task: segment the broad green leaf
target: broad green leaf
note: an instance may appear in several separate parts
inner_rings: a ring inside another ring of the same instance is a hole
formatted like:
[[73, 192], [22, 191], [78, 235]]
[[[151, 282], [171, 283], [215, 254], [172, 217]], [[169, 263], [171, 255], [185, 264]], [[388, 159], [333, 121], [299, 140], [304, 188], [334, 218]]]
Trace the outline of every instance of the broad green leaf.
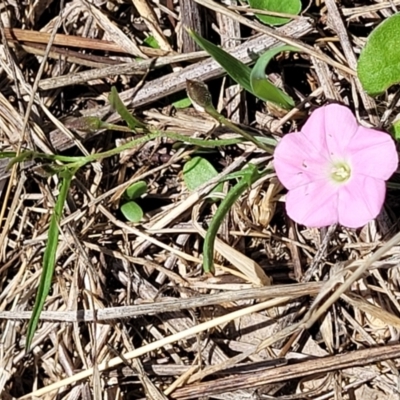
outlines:
[[[212, 164], [207, 160], [199, 156], [197, 156], [188, 161], [184, 166], [183, 171], [183, 178], [186, 185], [190, 192], [195, 190], [205, 183], [214, 178], [218, 175], [218, 173]], [[223, 188], [223, 184], [219, 183], [211, 192], [222, 192]], [[211, 201], [217, 201], [220, 199], [216, 197], [211, 197]]]
[[400, 141], [400, 120], [396, 120], [398, 121], [393, 122], [392, 126], [390, 130], [396, 141]]
[[127, 188], [124, 194], [124, 196], [128, 199], [133, 200], [145, 194], [148, 188], [146, 182], [142, 181], [138, 181], [133, 184]]
[[[259, 9], [259, 10], [296, 15], [300, 13], [302, 6], [301, 0], [248, 0], [248, 2], [252, 8]], [[255, 13], [256, 17], [262, 22], [269, 25], [282, 25], [288, 23], [290, 20], [290, 18], [271, 16]]]
[[109, 99], [110, 104], [126, 123], [130, 129], [134, 131], [137, 128], [146, 128], [146, 125], [138, 119], [132, 115], [121, 100], [115, 87], [112, 87], [109, 96], [108, 101]]
[[187, 97], [186, 97], [182, 99], [172, 103], [172, 106], [176, 108], [177, 109], [183, 109], [188, 108], [192, 104], [190, 99]]
[[400, 13], [397, 13], [387, 19], [371, 32], [368, 38], [365, 46], [361, 52], [358, 62], [357, 70], [358, 76], [365, 91], [371, 95], [377, 95], [383, 93], [391, 86], [400, 82]]
[[[256, 69], [253, 86], [251, 80], [252, 70], [246, 65], [241, 62], [219, 47], [208, 41], [191, 30], [190, 34], [197, 44], [210, 54], [224, 69], [229, 76], [246, 90], [262, 100], [274, 103], [287, 109], [293, 107], [289, 104], [295, 104], [293, 100], [281, 90], [273, 85], [265, 76], [265, 69], [269, 61], [272, 57], [270, 54], [276, 55], [279, 51], [294, 50], [294, 48], [289, 46], [281, 46], [286, 50], [280, 50], [274, 49], [270, 51], [263, 61], [260, 61]], [[254, 85], [258, 92], [254, 92]]]
[[157, 41], [154, 37], [155, 36], [149, 36], [144, 39], [143, 43], [152, 48], [156, 49], [160, 49], [160, 47]]
[[[188, 161], [184, 166], [183, 171], [183, 175], [184, 181], [189, 191], [193, 191], [202, 185], [218, 175], [218, 173], [212, 164], [207, 160], [201, 157], [197, 156]], [[222, 186], [218, 185], [213, 191], [222, 191]]]
[[43, 309], [44, 304], [50, 290], [52, 280], [55, 268], [56, 260], [56, 253], [58, 244], [59, 232], [59, 224], [62, 217], [62, 213], [70, 185], [73, 177], [73, 173], [67, 170], [62, 173], [62, 177], [59, 194], [57, 198], [54, 210], [50, 220], [47, 243], [43, 258], [42, 271], [37, 292], [34, 306], [31, 318], [28, 325], [26, 343], [26, 352], [29, 352], [33, 337], [38, 325], [40, 315]]
[[266, 77], [265, 70], [268, 64], [272, 58], [281, 52], [286, 51], [299, 51], [294, 47], [285, 45], [270, 50], [262, 54], [251, 71], [250, 79], [253, 92], [257, 97], [264, 99], [276, 104], [283, 108], [288, 109], [293, 108], [295, 104], [292, 98], [281, 90], [273, 85]]
[[143, 211], [141, 207], [135, 202], [133, 201], [129, 201], [121, 206], [120, 209], [125, 218], [131, 222], [140, 222], [143, 217]]

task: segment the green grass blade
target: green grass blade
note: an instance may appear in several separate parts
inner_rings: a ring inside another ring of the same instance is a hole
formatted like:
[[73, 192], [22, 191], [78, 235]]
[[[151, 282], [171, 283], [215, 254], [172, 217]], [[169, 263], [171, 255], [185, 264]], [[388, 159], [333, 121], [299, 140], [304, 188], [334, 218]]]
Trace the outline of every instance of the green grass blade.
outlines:
[[242, 176], [241, 180], [230, 190], [222, 201], [215, 214], [213, 217], [205, 236], [203, 248], [203, 268], [205, 273], [214, 273], [214, 244], [219, 228], [230, 209], [244, 191], [248, 189], [261, 175], [256, 166], [252, 164], [248, 164], [247, 169], [241, 172]]
[[146, 125], [138, 119], [132, 115], [121, 100], [115, 87], [112, 87], [109, 96], [108, 101], [109, 99], [110, 104], [126, 123], [131, 130], [135, 131], [136, 128], [146, 128]]
[[53, 215], [51, 217], [48, 234], [48, 240], [43, 259], [42, 271], [31, 318], [28, 326], [26, 342], [26, 352], [29, 352], [33, 337], [38, 325], [40, 315], [43, 309], [45, 301], [49, 293], [55, 268], [56, 258], [56, 253], [58, 244], [59, 232], [59, 225], [62, 215], [62, 213], [72, 179], [73, 175], [70, 171], [65, 171], [63, 174], [58, 197], [55, 206]]
[[195, 42], [214, 58], [234, 81], [235, 81], [248, 91], [253, 93], [251, 86], [250, 79], [251, 69], [246, 65], [235, 58], [221, 48], [203, 38], [199, 35], [193, 31], [189, 31], [189, 33]]
[[299, 51], [291, 46], [282, 46], [268, 51], [259, 58], [253, 70], [249, 67], [241, 62], [219, 47], [205, 39], [193, 31], [189, 31], [190, 35], [203, 50], [207, 51], [221, 66], [232, 79], [242, 86], [246, 90], [262, 100], [274, 103], [283, 108], [288, 109], [295, 107], [293, 99], [281, 90], [273, 85], [265, 76], [265, 69], [271, 59], [277, 54], [283, 51]]
[[4, 151], [6, 152], [0, 152], [0, 159], [9, 158], [13, 158], [15, 157], [17, 153], [15, 152], [10, 152]]
[[288, 109], [293, 108], [295, 104], [293, 99], [291, 97], [275, 86], [266, 78], [265, 70], [271, 59], [279, 53], [285, 51], [299, 51], [294, 47], [285, 45], [270, 50], [262, 54], [251, 71], [250, 80], [253, 93], [262, 100], [271, 102], [283, 108]]

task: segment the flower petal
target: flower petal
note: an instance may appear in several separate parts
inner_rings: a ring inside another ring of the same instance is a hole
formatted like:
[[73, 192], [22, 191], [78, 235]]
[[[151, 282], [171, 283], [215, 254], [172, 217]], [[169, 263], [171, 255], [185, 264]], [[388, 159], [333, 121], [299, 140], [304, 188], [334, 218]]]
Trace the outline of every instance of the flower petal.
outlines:
[[350, 155], [352, 173], [373, 177], [378, 179], [387, 180], [394, 173], [398, 166], [398, 156], [394, 142], [389, 134], [376, 130], [367, 128], [360, 126], [348, 146], [348, 151]]
[[327, 179], [323, 173], [328, 162], [321, 155], [308, 141], [301, 132], [294, 132], [283, 137], [277, 146], [274, 153], [274, 165], [279, 181], [288, 189], [292, 189], [309, 183], [316, 180]]
[[351, 228], [357, 228], [361, 227], [370, 221], [377, 217], [382, 208], [384, 202], [386, 190], [386, 186], [383, 180], [373, 178], [361, 175], [354, 175], [351, 179], [348, 184], [340, 187], [339, 194], [338, 211], [339, 221], [341, 225]]
[[338, 222], [338, 191], [339, 187], [324, 181], [317, 181], [294, 189], [289, 191], [286, 197], [286, 209], [290, 218], [299, 223], [311, 227], [323, 227]]
[[346, 148], [348, 144], [357, 131], [358, 125], [356, 119], [350, 109], [344, 106], [337, 104], [329, 104], [314, 111], [304, 125], [301, 130], [319, 151], [326, 155], [328, 155], [332, 158], [342, 158], [347, 156]]

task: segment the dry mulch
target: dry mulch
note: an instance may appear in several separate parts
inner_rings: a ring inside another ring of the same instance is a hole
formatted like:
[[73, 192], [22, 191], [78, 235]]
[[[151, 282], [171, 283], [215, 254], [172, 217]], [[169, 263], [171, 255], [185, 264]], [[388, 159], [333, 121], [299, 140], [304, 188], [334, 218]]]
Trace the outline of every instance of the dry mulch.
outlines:
[[[246, 192], [230, 211], [221, 228], [215, 254], [216, 272], [214, 276], [202, 272], [203, 235], [217, 206], [207, 198], [210, 186], [189, 194], [181, 175], [185, 161], [197, 153], [210, 160], [222, 177], [245, 166], [246, 161], [268, 166], [272, 158], [250, 144], [203, 150], [161, 138], [82, 169], [75, 177], [63, 215], [55, 276], [30, 353], [25, 353], [26, 332], [40, 276], [50, 217], [58, 191], [59, 178], [41, 176], [38, 162], [27, 162], [12, 171], [6, 171], [7, 160], [0, 160], [1, 229], [0, 234], [0, 398], [83, 399], [396, 399], [399, 395], [400, 330], [398, 216], [397, 191], [389, 190], [386, 205], [379, 218], [358, 231], [336, 226], [318, 230], [298, 226], [284, 215], [284, 191], [272, 172]], [[96, 116], [110, 123], [123, 124], [107, 101], [112, 85], [133, 114], [155, 128], [198, 138], [232, 138], [233, 132], [191, 107], [177, 110], [173, 103], [184, 98], [187, 78], [207, 81], [219, 112], [256, 133], [277, 138], [300, 127], [311, 109], [334, 100], [351, 106], [362, 124], [387, 128], [400, 109], [394, 92], [373, 100], [364, 93], [355, 74], [357, 56], [372, 28], [397, 11], [400, 1], [304, 1], [303, 14], [280, 28], [262, 26], [244, 4], [229, 0], [222, 4], [208, 0], [27, 1], [5, 0], [0, 7], [1, 54], [0, 133], [2, 152], [34, 147], [40, 152], [79, 155], [105, 151], [131, 139], [133, 134], [104, 130], [88, 133], [78, 128], [82, 116]], [[267, 70], [270, 80], [285, 88], [296, 100], [297, 108], [286, 114], [252, 98], [223, 75], [222, 69], [192, 42], [184, 28], [190, 27], [249, 64], [253, 53], [260, 53], [280, 43], [294, 43], [302, 52], [280, 55]], [[146, 216], [140, 224], [126, 223], [119, 209], [125, 188], [142, 179], [150, 188], [142, 203]], [[160, 48], [148, 46], [148, 37], [155, 38]]]

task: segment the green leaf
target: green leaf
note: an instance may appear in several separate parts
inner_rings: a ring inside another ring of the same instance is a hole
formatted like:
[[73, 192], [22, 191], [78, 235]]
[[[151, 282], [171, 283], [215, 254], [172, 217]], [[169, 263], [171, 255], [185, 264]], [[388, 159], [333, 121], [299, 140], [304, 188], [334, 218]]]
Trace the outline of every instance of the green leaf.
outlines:
[[138, 119], [132, 115], [121, 100], [115, 87], [112, 87], [109, 96], [108, 101], [109, 99], [110, 104], [126, 123], [130, 129], [134, 131], [137, 128], [146, 128], [146, 125]]
[[15, 152], [10, 152], [6, 151], [4, 152], [0, 152], [0, 159], [9, 158], [15, 158], [15, 157], [17, 153]]
[[397, 13], [387, 19], [376, 28], [372, 32], [368, 37], [367, 42], [360, 55], [357, 68], [358, 76], [365, 91], [371, 95], [377, 95], [383, 93], [391, 86], [400, 82], [400, 13]]
[[395, 139], [396, 141], [400, 141], [400, 120], [396, 120], [398, 121], [393, 122], [392, 126], [390, 130], [390, 131]]
[[[184, 166], [183, 171], [183, 175], [184, 181], [189, 191], [193, 191], [210, 180], [216, 177], [218, 173], [212, 164], [207, 160], [203, 158], [198, 156], [193, 158], [187, 162]], [[212, 191], [222, 191], [222, 185], [220, 184]]]
[[44, 304], [50, 290], [52, 280], [55, 268], [56, 260], [56, 253], [58, 244], [59, 232], [59, 224], [62, 217], [62, 213], [70, 185], [73, 177], [73, 173], [67, 170], [62, 172], [62, 179], [60, 187], [60, 191], [55, 206], [54, 211], [51, 217], [49, 226], [47, 243], [43, 258], [42, 271], [37, 292], [34, 306], [31, 318], [28, 325], [26, 343], [26, 352], [29, 352], [33, 337], [38, 325], [40, 315], [43, 309]]
[[293, 51], [298, 51], [294, 48], [289, 46], [283, 46], [266, 52], [266, 57], [264, 54], [260, 57], [261, 61], [258, 61], [255, 73], [246, 65], [241, 62], [219, 47], [208, 41], [192, 31], [188, 31], [197, 44], [210, 54], [222, 67], [231, 78], [249, 92], [264, 101], [271, 102], [287, 109], [293, 107], [294, 103], [293, 99], [271, 83], [265, 76], [265, 68], [272, 57], [282, 51], [292, 50]]
[[292, 51], [296, 52], [299, 50], [294, 47], [285, 45], [270, 50], [262, 54], [251, 71], [250, 79], [253, 92], [256, 96], [262, 99], [267, 99], [271, 102], [276, 104], [285, 109], [289, 109], [293, 108], [295, 104], [292, 98], [281, 90], [273, 85], [266, 77], [265, 70], [268, 64], [272, 58], [281, 52], [286, 51]]
[[133, 184], [127, 188], [124, 194], [124, 195], [127, 199], [134, 200], [134, 199], [139, 197], [146, 193], [147, 189], [148, 189], [147, 184], [145, 181], [138, 181]]
[[129, 201], [121, 206], [120, 210], [127, 220], [135, 223], [140, 222], [143, 217], [143, 211], [142, 209], [137, 203], [133, 201]]
[[255, 136], [255, 137], [258, 141], [268, 145], [269, 146], [273, 148], [274, 148], [277, 146], [278, 142], [275, 138], [271, 137]]
[[205, 273], [214, 273], [214, 245], [216, 236], [225, 216], [233, 205], [239, 198], [243, 192], [249, 188], [255, 181], [259, 179], [262, 175], [254, 164], [248, 164], [247, 168], [239, 173], [242, 177], [238, 183], [229, 191], [222, 201], [213, 217], [206, 234], [203, 247], [203, 268]]
[[[251, 7], [259, 10], [296, 15], [300, 13], [302, 6], [301, 0], [248, 0]], [[290, 20], [290, 18], [271, 16], [255, 13], [256, 17], [262, 22], [269, 25], [282, 25], [288, 23]]]
[[155, 49], [160, 49], [160, 47], [157, 41], [154, 37], [155, 36], [149, 36], [144, 39], [143, 43], [148, 46]]
[[177, 109], [184, 109], [190, 107], [192, 103], [191, 104], [191, 100], [187, 97], [186, 97], [182, 99], [172, 103], [173, 104], [171, 105]]
[[189, 30], [190, 35], [196, 43], [212, 56], [222, 67], [233, 80], [239, 84], [248, 91], [252, 94], [252, 90], [250, 82], [250, 77], [251, 69], [246, 65], [232, 56], [228, 53], [219, 47], [205, 39], [193, 31]]

